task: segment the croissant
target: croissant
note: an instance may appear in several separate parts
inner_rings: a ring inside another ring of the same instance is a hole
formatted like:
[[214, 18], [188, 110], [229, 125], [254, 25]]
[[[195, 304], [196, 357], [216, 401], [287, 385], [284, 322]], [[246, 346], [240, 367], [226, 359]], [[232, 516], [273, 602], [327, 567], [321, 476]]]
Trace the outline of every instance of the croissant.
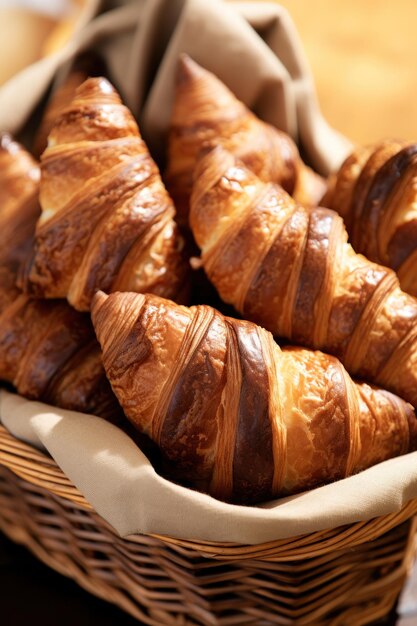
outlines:
[[39, 188], [39, 167], [23, 147], [6, 134], [1, 134], [0, 139], [0, 379], [13, 384], [19, 393], [32, 399], [42, 400], [59, 407], [94, 413], [118, 424], [126, 420], [106, 378], [101, 360], [101, 351], [88, 316], [76, 312], [64, 301], [35, 301], [21, 294], [15, 283], [21, 265], [33, 244], [35, 227], [40, 211], [37, 199]]
[[114, 293], [108, 296], [99, 291], [92, 302], [93, 323], [103, 351], [103, 363], [110, 382], [129, 420], [156, 443], [172, 468], [172, 476], [225, 501], [249, 504], [293, 493], [345, 477], [391, 457], [417, 448], [417, 421], [412, 406], [388, 392], [353, 382], [339, 361], [334, 357], [300, 348], [280, 349], [270, 333], [255, 324], [226, 317], [209, 306], [184, 307], [156, 296], [128, 293]]
[[402, 289], [415, 296], [417, 295], [417, 210], [415, 205], [417, 196], [415, 181], [417, 169], [417, 144], [393, 141], [388, 141], [371, 148], [357, 148], [345, 161], [333, 179], [331, 188], [323, 201], [324, 205], [340, 213], [345, 221], [352, 245], [356, 251], [365, 254], [369, 259], [392, 268], [397, 272]]
[[196, 180], [191, 201], [190, 222], [195, 239], [202, 251], [201, 262], [207, 275], [225, 302], [231, 304], [246, 318], [263, 326], [275, 335], [289, 338], [293, 342], [326, 351], [338, 357], [351, 374], [391, 390], [417, 407], [417, 300], [401, 291], [396, 275], [392, 270], [368, 261], [364, 256], [355, 253], [347, 240], [347, 235], [342, 219], [337, 213], [325, 208], [306, 209], [299, 205], [278, 185], [263, 182], [232, 155], [219, 147], [203, 157], [196, 168]]
[[0, 312], [12, 300], [17, 296], [18, 290], [15, 285], [18, 271], [21, 264], [33, 243], [33, 236], [36, 222], [40, 213], [37, 197], [39, 188], [39, 182], [40, 174], [38, 165], [25, 149], [19, 144], [7, 133], [0, 133]]
[[187, 224], [194, 166], [197, 158], [203, 146], [220, 144], [238, 157], [263, 180], [280, 183], [294, 198], [306, 205], [316, 205], [325, 192], [325, 184], [322, 178], [316, 174], [302, 162], [295, 144], [287, 134], [261, 121], [241, 102], [232, 93], [216, 76], [201, 67], [185, 54], [180, 58], [172, 117], [168, 143], [168, 165], [166, 175], [167, 186], [175, 202], [180, 223]]
[[34, 300], [21, 293], [9, 306], [0, 312], [0, 379], [11, 383], [21, 395], [34, 400], [40, 400], [55, 406], [98, 415], [115, 423], [123, 422], [123, 414], [107, 380], [101, 361], [101, 352], [94, 333], [89, 316], [75, 311], [64, 301], [46, 301]]
[[21, 284], [26, 294], [48, 298], [66, 298], [79, 311], [89, 310], [91, 299], [96, 289], [146, 291], [177, 298], [183, 292], [187, 267], [181, 253], [182, 242], [174, 220], [174, 206], [161, 181], [158, 170], [140, 136], [137, 125], [128, 109], [122, 105], [119, 96], [106, 79], [87, 79], [79, 88], [71, 104], [62, 112], [49, 136], [49, 144], [41, 159], [42, 176], [40, 194], [42, 213], [37, 225], [34, 251], [26, 266]]

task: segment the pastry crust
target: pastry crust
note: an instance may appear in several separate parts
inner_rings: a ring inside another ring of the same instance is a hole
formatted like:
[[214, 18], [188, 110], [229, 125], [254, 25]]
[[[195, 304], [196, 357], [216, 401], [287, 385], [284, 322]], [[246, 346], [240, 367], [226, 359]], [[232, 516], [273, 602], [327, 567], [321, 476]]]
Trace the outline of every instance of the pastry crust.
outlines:
[[171, 466], [172, 476], [223, 500], [249, 504], [293, 493], [347, 476], [388, 458], [415, 449], [417, 444], [417, 422], [411, 406], [390, 393], [354, 383], [336, 357], [299, 348], [279, 349], [271, 334], [253, 323], [225, 317], [216, 310], [204, 305], [187, 308], [156, 296], [127, 293], [115, 293], [108, 296], [100, 292], [95, 296], [92, 306], [93, 323], [103, 352], [104, 367], [117, 397], [132, 424], [156, 443]]
[[21, 395], [31, 399], [38, 400], [63, 408], [97, 415], [115, 423], [123, 422], [123, 414], [107, 380], [102, 364], [100, 348], [96, 340], [89, 316], [75, 311], [64, 301], [38, 301], [21, 294], [0, 315], [0, 379], [11, 383]]
[[333, 179], [333, 183], [323, 201], [325, 205], [339, 213], [344, 218], [352, 245], [356, 251], [364, 254], [371, 260], [394, 269], [398, 275], [402, 289], [416, 297], [417, 293], [417, 144], [395, 141], [387, 141], [373, 147], [367, 148], [358, 147], [345, 161]]
[[36, 221], [41, 213], [37, 199], [39, 188], [39, 167], [21, 145], [14, 141], [9, 135], [3, 134], [0, 138], [0, 379], [11, 383], [20, 394], [32, 399], [41, 400], [62, 408], [77, 410], [98, 415], [116, 423], [124, 423], [123, 414], [107, 380], [102, 366], [100, 349], [95, 337], [89, 316], [78, 313], [64, 301], [36, 301], [22, 294], [16, 286], [16, 281], [21, 265], [32, 248]]
[[168, 142], [168, 166], [166, 174], [167, 185], [176, 205], [180, 224], [187, 225], [194, 169], [197, 158], [202, 150], [220, 144], [240, 159], [263, 180], [277, 182], [298, 201], [306, 205], [316, 206], [326, 190], [325, 181], [304, 164], [293, 141], [287, 134], [260, 120], [213, 74], [204, 69], [185, 54], [180, 57], [173, 110]]
[[19, 291], [15, 285], [18, 272], [21, 265], [32, 246], [35, 227], [36, 222], [40, 214], [38, 199], [40, 173], [38, 165], [26, 150], [7, 133], [0, 133], [0, 312], [18, 295]]
[[299, 344], [323, 350], [337, 356], [350, 373], [390, 390], [417, 406], [417, 300], [401, 291], [396, 275], [392, 270], [369, 261], [363, 256], [354, 252], [347, 240], [347, 234], [341, 217], [333, 211], [323, 208], [307, 209], [298, 204], [278, 185], [263, 182], [231, 154], [218, 147], [202, 158], [198, 165], [191, 203], [190, 223], [197, 243], [201, 249], [201, 261], [208, 276], [225, 302], [232, 304], [245, 318], [260, 324], [277, 336], [286, 337]]
[[25, 292], [36, 297], [65, 298], [78, 310], [87, 311], [97, 288], [145, 291], [174, 298], [184, 289], [187, 267], [182, 256], [182, 241], [174, 220], [174, 206], [161, 181], [157, 167], [151, 158], [132, 116], [108, 81], [102, 78], [87, 79], [78, 89], [74, 101], [60, 114], [49, 136], [48, 146], [41, 159], [42, 177], [40, 195], [42, 214], [37, 226], [34, 253], [27, 265], [22, 285]]

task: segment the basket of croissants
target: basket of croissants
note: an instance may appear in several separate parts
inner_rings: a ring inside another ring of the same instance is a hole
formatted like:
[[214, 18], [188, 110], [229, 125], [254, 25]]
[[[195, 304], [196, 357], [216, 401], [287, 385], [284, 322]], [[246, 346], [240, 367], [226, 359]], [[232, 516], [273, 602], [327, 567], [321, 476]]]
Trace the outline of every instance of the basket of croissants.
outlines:
[[[74, 63], [37, 115], [33, 141], [24, 146], [6, 132], [0, 135], [0, 420], [0, 528], [14, 540], [28, 546], [40, 559], [97, 595], [117, 604], [144, 624], [270, 624], [325, 625], [368, 624], [386, 615], [394, 606], [413, 559], [417, 489], [417, 225], [415, 206], [415, 143], [387, 141], [373, 148], [355, 148], [329, 177], [322, 177], [304, 163], [291, 136], [260, 119], [213, 73], [184, 53], [176, 57], [175, 83], [164, 167], [161, 173], [133, 115], [113, 85], [111, 73], [92, 55]], [[130, 491], [121, 470], [115, 492], [113, 473], [126, 465], [146, 487]], [[45, 438], [38, 447], [21, 427], [26, 422]], [[138, 526], [119, 523], [123, 509], [135, 510]], [[351, 512], [350, 501], [365, 501], [366, 513]], [[126, 448], [113, 453], [113, 441], [120, 437]], [[96, 450], [89, 458], [82, 439]]]

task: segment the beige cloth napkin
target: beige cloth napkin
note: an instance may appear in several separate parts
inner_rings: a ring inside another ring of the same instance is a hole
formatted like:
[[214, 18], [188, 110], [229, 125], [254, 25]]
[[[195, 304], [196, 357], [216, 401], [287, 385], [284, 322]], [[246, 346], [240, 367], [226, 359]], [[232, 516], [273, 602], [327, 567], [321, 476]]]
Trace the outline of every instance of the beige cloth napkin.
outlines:
[[182, 538], [255, 544], [299, 535], [368, 519], [400, 510], [406, 502], [417, 497], [417, 452], [387, 461], [346, 479], [299, 495], [275, 501], [256, 507], [244, 507], [222, 503], [210, 497], [174, 484], [160, 477], [147, 459], [130, 438], [116, 427], [96, 417], [58, 409], [27, 400], [5, 391], [0, 391], [0, 421], [17, 437], [48, 450], [61, 468], [101, 516], [105, 519], [123, 536], [139, 533], [153, 533]]
[[105, 4], [118, 7], [102, 13], [82, 30], [59, 52], [29, 67], [0, 88], [0, 129], [16, 133], [25, 124], [59, 68], [68, 68], [68, 64], [78, 53], [90, 48], [100, 51], [108, 65], [110, 77], [119, 89], [125, 102], [139, 120], [143, 134], [157, 160], [163, 162], [166, 135], [169, 123], [176, 66], [179, 53], [186, 52], [202, 65], [216, 74], [231, 88], [234, 93], [265, 120], [290, 133], [302, 148], [310, 164], [320, 173], [325, 174], [337, 167], [351, 149], [351, 144], [327, 124], [319, 110], [312, 77], [293, 23], [285, 10], [277, 4], [246, 2], [227, 3], [220, 0], [137, 0], [133, 2], [113, 1]]

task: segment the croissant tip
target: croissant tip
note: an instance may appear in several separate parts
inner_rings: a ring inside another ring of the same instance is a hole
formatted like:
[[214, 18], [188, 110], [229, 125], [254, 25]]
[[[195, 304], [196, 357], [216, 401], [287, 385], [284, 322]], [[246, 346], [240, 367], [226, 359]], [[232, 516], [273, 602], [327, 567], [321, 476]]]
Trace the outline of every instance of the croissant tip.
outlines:
[[214, 159], [219, 157], [222, 155], [226, 154], [230, 155], [231, 153], [225, 148], [220, 144], [206, 143], [208, 144], [203, 145], [199, 152], [197, 160], [201, 160], [211, 154], [210, 159]]
[[239, 160], [228, 150], [220, 144], [215, 145], [209, 144], [202, 148], [198, 156], [197, 163], [195, 169], [195, 177], [197, 178], [201, 173], [201, 169], [204, 169], [218, 165], [224, 167], [225, 169], [235, 164], [240, 164]]
[[179, 58], [178, 66], [177, 79], [179, 83], [192, 81], [201, 76], [206, 71], [202, 67], [187, 54], [186, 53], [182, 53]]
[[111, 96], [118, 95], [115, 89], [108, 79], [104, 77], [100, 76], [98, 77], [90, 77], [85, 80], [76, 90], [76, 97], [89, 98], [94, 97], [98, 94], [102, 95]]
[[206, 169], [209, 168], [221, 158], [221, 154], [228, 153], [220, 144], [214, 145], [210, 143], [203, 146], [198, 153], [195, 166], [193, 171], [193, 175], [192, 179], [194, 184], [196, 183], [203, 174]]
[[106, 293], [102, 292], [104, 291], [98, 290], [93, 297], [92, 302], [91, 308], [95, 310], [96, 310], [102, 306], [108, 298], [109, 297]]

